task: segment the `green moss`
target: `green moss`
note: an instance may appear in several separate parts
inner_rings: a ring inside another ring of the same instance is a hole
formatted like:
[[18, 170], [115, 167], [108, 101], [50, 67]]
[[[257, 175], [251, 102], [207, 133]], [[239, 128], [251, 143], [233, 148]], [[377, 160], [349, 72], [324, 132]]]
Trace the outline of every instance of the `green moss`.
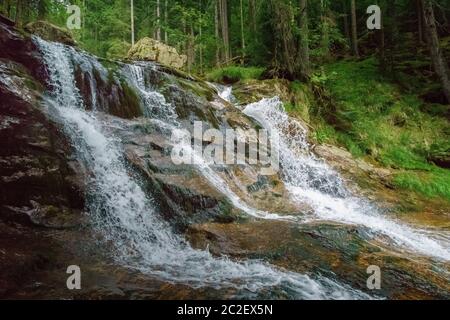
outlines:
[[[106, 68], [112, 76], [120, 69], [122, 65], [119, 63], [117, 61], [104, 58], [98, 58], [99, 62], [103, 65], [102, 66]], [[96, 70], [95, 68], [94, 70]]]
[[[329, 119], [327, 125], [333, 126], [335, 133], [326, 126], [319, 126], [315, 134], [318, 141], [323, 142], [336, 141], [347, 148], [356, 157], [370, 157], [384, 166], [405, 171], [394, 178], [394, 185], [399, 188], [412, 190], [426, 196], [439, 196], [449, 199], [450, 174], [449, 170], [438, 168], [427, 160], [436, 149], [447, 149], [443, 147], [450, 139], [450, 126], [447, 120], [440, 117], [434, 117], [428, 113], [421, 111], [426, 109], [423, 102], [416, 96], [401, 92], [397, 86], [379, 74], [375, 59], [369, 59], [362, 61], [342, 61], [329, 65], [325, 68], [327, 76], [322, 85], [327, 89], [334, 103], [335, 110], [324, 110], [321, 114], [325, 119]], [[325, 116], [328, 112], [333, 117]]]
[[212, 88], [209, 87], [204, 83], [200, 81], [196, 82], [182, 79], [181, 78], [177, 80], [179, 81], [178, 82], [183, 89], [191, 91], [194, 94], [200, 97], [204, 98], [208, 101], [212, 101], [215, 93]]
[[450, 201], [450, 173], [448, 170], [440, 169], [436, 168], [430, 172], [424, 173], [411, 172], [407, 172], [396, 175], [393, 181], [394, 185], [399, 188], [410, 190], [420, 193], [429, 197], [441, 197], [446, 199]]
[[250, 67], [229, 66], [222, 68], [213, 70], [207, 74], [207, 80], [210, 81], [220, 83], [234, 83], [238, 82], [242, 80], [255, 79], [259, 79], [264, 71], [264, 68]]
[[399, 169], [416, 170], [420, 170], [429, 171], [431, 166], [427, 163], [425, 159], [416, 154], [407, 148], [399, 146], [394, 146], [396, 147], [387, 148], [387, 150], [383, 150], [383, 152], [379, 158], [381, 163], [387, 166], [393, 167]]
[[317, 143], [322, 144], [329, 143], [327, 144], [332, 144], [337, 142], [336, 139], [336, 133], [335, 129], [331, 126], [323, 122], [319, 122], [316, 127], [313, 133], [313, 138]]
[[112, 59], [121, 59], [125, 58], [131, 46], [131, 44], [125, 41], [116, 39], [114, 40], [109, 41], [109, 47], [106, 53], [107, 58]]
[[295, 94], [301, 94], [308, 91], [308, 85], [305, 83], [304, 83], [297, 81], [294, 81], [290, 82], [290, 90]]
[[140, 105], [140, 101], [138, 97], [136, 92], [125, 82], [127, 81], [121, 81], [121, 84], [123, 95], [120, 96], [120, 105], [114, 107], [114, 109], [109, 111], [114, 115], [123, 118], [130, 119], [142, 116], [143, 112]]
[[77, 45], [70, 31], [65, 28], [60, 27], [49, 22], [40, 20], [40, 21], [31, 22], [25, 26], [25, 30], [42, 38], [49, 41], [53, 41], [63, 43], [69, 45]]

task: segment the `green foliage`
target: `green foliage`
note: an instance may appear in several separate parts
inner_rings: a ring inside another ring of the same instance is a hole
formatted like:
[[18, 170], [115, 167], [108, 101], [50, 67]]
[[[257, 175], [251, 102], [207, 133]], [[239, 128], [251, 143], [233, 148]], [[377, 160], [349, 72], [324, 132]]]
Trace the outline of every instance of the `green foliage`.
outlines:
[[121, 59], [126, 56], [126, 55], [130, 48], [131, 44], [125, 41], [121, 41], [121, 40], [116, 39], [109, 42], [109, 47], [106, 52], [106, 57], [109, 59]]
[[336, 71], [329, 74], [328, 74], [321, 68], [320, 70], [312, 74], [310, 80], [312, 84], [320, 85], [324, 85], [325, 84], [333, 77], [337, 75]]
[[250, 67], [229, 66], [222, 68], [213, 70], [207, 74], [208, 81], [220, 83], [235, 83], [242, 80], [256, 79], [260, 78], [265, 69], [264, 68]]
[[319, 122], [318, 122], [313, 133], [313, 139], [319, 144], [333, 144], [337, 143], [337, 139], [336, 141], [337, 135], [336, 130], [331, 126], [321, 121]]
[[[325, 81], [321, 81], [329, 90], [337, 106], [333, 113], [335, 123], [330, 123], [336, 130], [336, 140], [350, 151], [353, 155], [370, 157], [387, 167], [406, 171], [396, 177], [394, 184], [398, 187], [413, 190], [428, 196], [449, 196], [450, 174], [448, 170], [438, 168], [427, 161], [428, 156], [436, 150], [446, 150], [448, 145], [450, 128], [448, 121], [442, 118], [432, 116], [421, 111], [423, 102], [413, 95], [403, 94], [398, 87], [380, 76], [374, 58], [358, 62], [350, 61], [343, 61], [327, 66], [326, 73], [330, 75]], [[331, 130], [325, 130], [322, 126], [316, 134], [319, 141], [328, 141]]]
[[417, 192], [429, 197], [442, 197], [450, 201], [450, 172], [447, 170], [435, 168], [435, 169], [428, 173], [407, 172], [396, 175], [393, 181], [395, 186], [399, 188], [410, 190]]
[[[448, 120], [449, 108], [439, 103], [434, 94], [440, 95], [439, 79], [431, 72], [429, 55], [426, 45], [418, 43], [417, 8], [410, 0], [387, 1], [377, 0], [383, 11], [384, 47], [380, 46], [380, 32], [367, 30], [365, 24], [366, 8], [374, 2], [370, 0], [357, 0], [358, 43], [362, 60], [344, 60], [319, 68], [326, 63], [349, 55], [349, 1], [308, 1], [307, 18], [307, 32], [300, 25], [299, 1], [279, 0], [251, 1], [227, 0], [227, 10], [231, 57], [236, 62], [242, 57], [243, 66], [231, 66], [212, 70], [206, 75], [209, 81], [232, 83], [244, 80], [260, 78], [262, 74], [294, 79], [311, 80], [307, 84], [296, 81], [291, 82], [290, 90], [300, 98], [286, 105], [287, 111], [307, 119], [310, 115], [310, 100], [306, 93], [305, 86], [328, 89], [336, 104], [316, 110], [314, 122], [314, 139], [320, 143], [335, 143], [343, 145], [356, 157], [370, 157], [385, 166], [406, 171], [396, 178], [396, 186], [416, 190], [427, 195], [446, 195], [448, 190], [448, 171], [439, 169], [426, 159], [446, 157], [449, 149], [450, 131]], [[202, 73], [218, 65], [228, 65], [231, 61], [224, 61], [224, 44], [221, 38], [222, 26], [216, 27], [216, 1], [202, 0], [134, 0], [134, 16], [136, 40], [145, 37], [156, 37], [156, 29], [161, 29], [162, 40], [184, 54], [190, 53], [191, 71]], [[60, 26], [65, 26], [68, 17], [67, 4], [80, 5], [82, 17], [82, 29], [72, 31], [81, 47], [101, 57], [119, 59], [125, 55], [131, 44], [130, 1], [120, 0], [42, 0], [16, 1], [0, 2], [2, 13], [18, 21], [19, 26], [38, 19], [45, 19]], [[435, 13], [444, 56], [450, 55], [450, 38], [448, 34], [450, 17], [449, 0], [440, 0]], [[299, 73], [299, 47], [304, 44], [302, 36], [306, 39], [314, 72]], [[416, 96], [417, 92], [433, 94], [429, 100], [435, 102], [425, 104]], [[389, 80], [399, 81], [411, 93], [407, 95]], [[160, 18], [156, 16], [156, 3], [160, 4]], [[20, 11], [17, 7], [19, 3], [24, 4]], [[243, 30], [240, 24], [243, 17]]]

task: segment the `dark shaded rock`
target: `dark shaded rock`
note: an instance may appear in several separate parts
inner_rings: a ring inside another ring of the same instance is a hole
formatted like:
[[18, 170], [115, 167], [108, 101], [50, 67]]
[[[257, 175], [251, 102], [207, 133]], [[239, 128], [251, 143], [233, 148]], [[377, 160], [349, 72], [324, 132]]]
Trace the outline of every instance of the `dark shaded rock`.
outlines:
[[[87, 72], [76, 66], [75, 71], [75, 79], [84, 101], [88, 109], [92, 109], [97, 108], [97, 110], [102, 111], [121, 118], [127, 119], [131, 119], [142, 116], [143, 114], [138, 95], [136, 93], [125, 81], [121, 81], [110, 74], [108, 78], [106, 79], [101, 75], [99, 70], [94, 69], [92, 73]], [[93, 101], [92, 97], [93, 91], [95, 94], [96, 102], [96, 106], [93, 106]]]
[[0, 58], [16, 62], [24, 66], [32, 76], [35, 79], [39, 81], [43, 85], [47, 83], [48, 77], [48, 73], [42, 61], [43, 61], [42, 55], [37, 47], [30, 37], [22, 34], [17, 29], [0, 22]]
[[[31, 78], [20, 65], [0, 60], [0, 147], [0, 298], [20, 297], [24, 291], [32, 292], [46, 288], [41, 281], [49, 269], [65, 278], [64, 271], [71, 262], [64, 257], [68, 249], [57, 242], [56, 238], [70, 239], [70, 234], [62, 233], [56, 237], [51, 234], [56, 231], [79, 227], [85, 223], [84, 217], [81, 213], [84, 208], [84, 170], [81, 164], [71, 159], [72, 147], [41, 103], [40, 97], [41, 85]], [[62, 261], [67, 261], [61, 266], [57, 265]]]
[[440, 167], [449, 169], [450, 167], [450, 146], [446, 145], [441, 146], [437, 145], [432, 145], [430, 149], [430, 153], [428, 157], [428, 161], [431, 162]]
[[15, 22], [10, 19], [7, 17], [1, 14], [0, 15], [0, 23], [2, 23], [7, 25], [11, 27], [14, 27], [15, 26]]
[[25, 74], [16, 74], [21, 67], [15, 66], [14, 71], [4, 64], [0, 66], [0, 71], [6, 82], [0, 82], [0, 94], [2, 98], [0, 105], [0, 161], [2, 165], [0, 169], [0, 205], [17, 207], [30, 206], [30, 199], [44, 205], [63, 206], [79, 210], [84, 208], [84, 197], [81, 183], [72, 183], [81, 177], [79, 172], [75, 172], [68, 164], [72, 148], [70, 144], [61, 133], [59, 126], [52, 122], [42, 108], [39, 107], [40, 103], [39, 93], [27, 88], [27, 82], [32, 80]]
[[225, 216], [231, 216], [232, 208], [224, 196], [208, 184], [202, 176], [191, 166], [186, 165], [180, 166], [175, 165], [170, 157], [171, 149], [170, 142], [164, 137], [156, 133], [151, 134], [135, 131], [131, 137], [122, 137], [126, 142], [126, 157], [136, 172], [145, 179], [144, 186], [152, 196], [165, 219], [170, 221], [179, 229], [183, 230], [192, 223], [221, 220]]

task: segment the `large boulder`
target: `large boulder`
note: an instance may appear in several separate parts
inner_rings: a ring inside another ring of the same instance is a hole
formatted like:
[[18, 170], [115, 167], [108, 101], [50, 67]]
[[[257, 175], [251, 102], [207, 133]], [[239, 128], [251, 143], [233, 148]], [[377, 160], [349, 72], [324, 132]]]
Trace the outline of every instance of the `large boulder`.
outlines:
[[173, 68], [179, 69], [183, 68], [188, 58], [184, 55], [180, 55], [175, 48], [172, 47], [151, 38], [145, 37], [137, 42], [133, 47], [129, 50], [127, 58], [131, 60], [150, 61], [154, 61]]
[[25, 26], [25, 30], [42, 38], [49, 41], [58, 42], [68, 45], [74, 46], [76, 43], [71, 34], [68, 30], [57, 26], [45, 21], [37, 21], [29, 23]]

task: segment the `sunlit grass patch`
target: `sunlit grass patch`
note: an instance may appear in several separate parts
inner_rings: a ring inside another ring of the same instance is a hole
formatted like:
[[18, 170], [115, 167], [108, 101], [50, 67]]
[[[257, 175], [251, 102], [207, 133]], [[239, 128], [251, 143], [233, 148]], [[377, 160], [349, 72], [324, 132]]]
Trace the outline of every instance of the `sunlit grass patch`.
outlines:
[[[416, 96], [401, 92], [397, 85], [382, 77], [378, 72], [375, 59], [368, 59], [360, 62], [352, 61], [341, 61], [330, 65], [326, 67], [327, 74], [331, 75], [324, 85], [330, 93], [336, 106], [332, 119], [336, 119], [336, 123], [327, 123], [336, 130], [335, 136], [338, 143], [345, 147], [356, 157], [370, 157], [384, 166], [403, 171], [395, 177], [393, 182], [396, 187], [414, 191], [426, 196], [435, 197], [439, 196], [450, 200], [450, 171], [436, 166], [427, 160], [430, 154], [441, 147], [448, 144], [450, 137], [450, 125], [447, 119], [422, 112], [425, 103]], [[330, 130], [321, 126], [316, 134], [319, 141], [329, 140]]]

